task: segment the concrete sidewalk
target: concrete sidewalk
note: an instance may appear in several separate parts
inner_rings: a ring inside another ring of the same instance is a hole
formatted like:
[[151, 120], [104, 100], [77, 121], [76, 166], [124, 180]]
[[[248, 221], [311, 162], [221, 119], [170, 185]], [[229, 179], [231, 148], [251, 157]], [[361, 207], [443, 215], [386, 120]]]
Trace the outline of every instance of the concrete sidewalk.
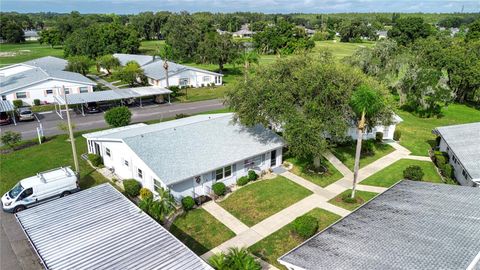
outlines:
[[210, 201], [202, 205], [203, 210], [204, 209], [217, 219], [220, 221], [237, 235], [249, 229], [249, 227], [243, 223], [227, 211], [220, 206], [215, 202], [214, 201]]

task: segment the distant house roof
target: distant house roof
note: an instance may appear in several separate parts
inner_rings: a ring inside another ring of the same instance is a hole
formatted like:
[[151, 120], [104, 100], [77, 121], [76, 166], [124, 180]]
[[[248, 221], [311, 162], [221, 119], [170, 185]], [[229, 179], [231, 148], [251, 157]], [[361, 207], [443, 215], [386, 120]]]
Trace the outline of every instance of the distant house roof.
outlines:
[[279, 258], [279, 262], [295, 266], [302, 269], [461, 269], [466, 269], [474, 260], [480, 249], [480, 212], [478, 206], [480, 199], [480, 189], [476, 188], [405, 180], [396, 185], [352, 213]]
[[256, 33], [247, 29], [242, 29], [240, 30], [239, 30], [235, 32], [233, 32], [233, 35], [243, 36], [246, 35], [252, 35]]
[[18, 220], [44, 265], [46, 269], [210, 269], [214, 270], [165, 229], [109, 184], [104, 184], [22, 211], [16, 215]]
[[[53, 79], [91, 85], [96, 85], [95, 83], [86, 77], [78, 73], [66, 71], [63, 71], [67, 64], [66, 60], [54, 57], [48, 56], [1, 68], [0, 69], [0, 73], [8, 73], [7, 76], [0, 77], [0, 93], [3, 94], [35, 84]], [[19, 67], [23, 68], [17, 72], [10, 72], [8, 71]]]
[[39, 37], [38, 32], [35, 30], [24, 30], [24, 34], [25, 38], [34, 37]]
[[[114, 54], [113, 56], [117, 57], [120, 61], [121, 65], [125, 65], [128, 61], [136, 61], [143, 69], [146, 76], [153, 79], [160, 80], [166, 78], [165, 74], [165, 70], [163, 66], [163, 61], [160, 57], [148, 56], [144, 55], [126, 54]], [[176, 62], [167, 61], [168, 65], [168, 72], [169, 76], [170, 76], [186, 71], [190, 70], [197, 71], [218, 76], [223, 76], [222, 74], [210, 71], [192, 67], [175, 63]]]
[[232, 121], [234, 117], [232, 113], [221, 114], [199, 115], [152, 125], [138, 127], [107, 134], [101, 133], [92, 133], [83, 135], [89, 139], [93, 139], [113, 141], [122, 141], [131, 148], [134, 153], [167, 185], [173, 184], [194, 176], [209, 172], [214, 169], [243, 160], [250, 157], [256, 156], [280, 147], [284, 145], [282, 138], [270, 130], [258, 125], [254, 127], [248, 128]]
[[469, 175], [474, 179], [480, 180], [480, 121], [475, 123], [447, 126], [441, 127], [437, 127], [434, 131], [442, 137], [448, 145], [451, 150], [455, 153], [455, 155], [461, 163]]

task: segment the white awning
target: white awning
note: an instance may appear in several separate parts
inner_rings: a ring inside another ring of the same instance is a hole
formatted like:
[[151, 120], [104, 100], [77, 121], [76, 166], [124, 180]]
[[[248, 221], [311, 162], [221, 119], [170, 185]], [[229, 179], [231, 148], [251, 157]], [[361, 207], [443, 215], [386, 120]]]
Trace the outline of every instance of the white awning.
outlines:
[[0, 100], [0, 112], [7, 112], [14, 111], [14, 108], [11, 102], [10, 104], [10, 101], [4, 100]]

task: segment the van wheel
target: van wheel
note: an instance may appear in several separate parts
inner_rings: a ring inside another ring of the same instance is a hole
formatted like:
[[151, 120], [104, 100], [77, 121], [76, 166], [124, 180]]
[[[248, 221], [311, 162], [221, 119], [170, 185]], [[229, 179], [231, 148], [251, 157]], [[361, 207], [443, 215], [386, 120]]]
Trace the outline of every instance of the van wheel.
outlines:
[[20, 205], [14, 208], [14, 213], [17, 213], [26, 209], [26, 207], [22, 205]]
[[61, 195], [61, 197], [64, 197], [71, 194], [71, 192], [69, 191], [64, 191]]

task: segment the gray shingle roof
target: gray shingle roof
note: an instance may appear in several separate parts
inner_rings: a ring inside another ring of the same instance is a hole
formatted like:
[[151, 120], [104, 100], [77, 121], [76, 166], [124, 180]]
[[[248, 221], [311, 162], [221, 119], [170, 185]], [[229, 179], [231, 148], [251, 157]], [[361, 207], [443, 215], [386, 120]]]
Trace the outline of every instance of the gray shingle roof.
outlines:
[[476, 188], [404, 180], [343, 219], [308, 240], [283, 256], [278, 260], [306, 269], [466, 269], [480, 250], [480, 212], [478, 206], [480, 199], [480, 189]]
[[122, 66], [126, 65], [126, 63], [130, 61], [134, 61], [138, 63], [141, 66], [143, 66], [153, 61], [153, 56], [146, 55], [128, 54], [126, 54], [116, 53], [112, 55], [118, 59], [119, 59], [120, 63]]
[[443, 138], [462, 164], [464, 168], [473, 179], [480, 179], [480, 121], [475, 123], [439, 127], [435, 129]]
[[[32, 68], [12, 75], [0, 78], [0, 93], [4, 94], [8, 92], [26, 87], [30, 85], [46, 81], [52, 79], [61, 80], [86, 84], [95, 85], [95, 83], [86, 77], [78, 73], [63, 71], [67, 64], [66, 60], [54, 57], [47, 56], [22, 63], [18, 65], [24, 65], [31, 66]], [[6, 67], [2, 69], [7, 69], [10, 67]]]
[[17, 214], [17, 218], [33, 245], [47, 269], [197, 269], [213, 269], [202, 260], [177, 239], [109, 184], [103, 184], [26, 210]]
[[[98, 136], [97, 138], [123, 140], [164, 183], [168, 185], [179, 182], [186, 179], [250, 157], [264, 153], [283, 146], [284, 142], [279, 136], [272, 131], [259, 126], [248, 128], [232, 121], [233, 113], [222, 114], [200, 115], [122, 131], [121, 132]], [[86, 134], [85, 137], [92, 138], [91, 134]]]

